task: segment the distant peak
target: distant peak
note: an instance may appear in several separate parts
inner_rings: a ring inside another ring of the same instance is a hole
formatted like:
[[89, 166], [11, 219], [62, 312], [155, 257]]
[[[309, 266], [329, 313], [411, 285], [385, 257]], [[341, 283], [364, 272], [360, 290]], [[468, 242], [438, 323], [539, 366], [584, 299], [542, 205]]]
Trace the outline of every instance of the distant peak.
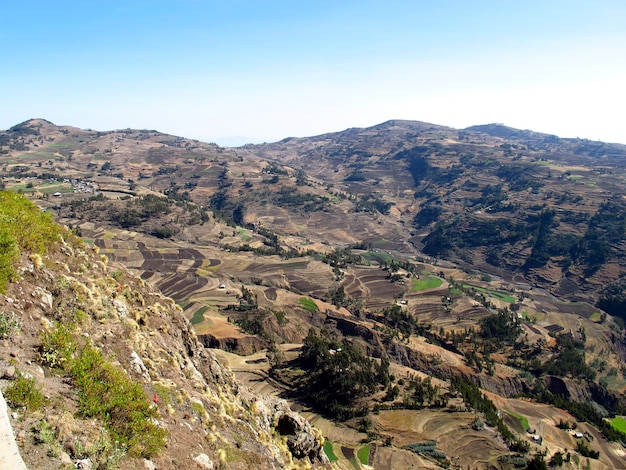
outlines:
[[485, 133], [496, 137], [508, 139], [533, 138], [536, 139], [538, 138], [543, 139], [547, 138], [554, 139], [558, 139], [558, 137], [554, 135], [541, 133], [529, 130], [522, 130], [507, 126], [501, 123], [491, 123], [489, 124], [476, 125], [465, 128], [464, 130]]

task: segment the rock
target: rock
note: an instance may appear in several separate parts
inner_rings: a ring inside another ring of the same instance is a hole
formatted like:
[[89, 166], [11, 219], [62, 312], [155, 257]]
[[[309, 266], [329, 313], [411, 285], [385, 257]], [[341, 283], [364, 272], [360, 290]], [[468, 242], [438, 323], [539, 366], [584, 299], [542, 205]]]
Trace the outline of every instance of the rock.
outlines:
[[50, 310], [53, 308], [53, 297], [51, 293], [39, 287], [37, 287], [35, 291], [31, 294], [34, 296], [39, 296], [41, 303], [42, 308]]
[[59, 456], [59, 458], [61, 462], [61, 466], [64, 467], [69, 467], [73, 466], [73, 463], [70, 456], [67, 452], [61, 452]]
[[213, 470], [214, 469], [214, 465], [212, 461], [209, 456], [203, 453], [202, 453], [197, 456], [193, 458], [200, 466], [201, 467], [209, 470]]
[[2, 377], [6, 379], [12, 380], [16, 378], [16, 371], [15, 366], [10, 365], [12, 366], [8, 366], [4, 371]]
[[131, 366], [134, 372], [140, 375], [145, 379], [149, 381], [150, 379], [150, 375], [145, 365], [140, 357], [136, 351], [132, 351], [130, 357]]
[[321, 444], [321, 435], [316, 434], [308, 421], [301, 415], [290, 410], [283, 414], [277, 413], [278, 418], [275, 427], [279, 434], [287, 437], [287, 445], [293, 456], [299, 459], [306, 458], [313, 462], [329, 463], [328, 459], [323, 450]]
[[16, 358], [19, 356], [20, 352], [19, 350], [15, 349], [14, 349], [9, 352], [10, 356]]
[[82, 470], [92, 470], [93, 468], [93, 462], [88, 458], [84, 458], [86, 459], [82, 459], [75, 461], [75, 468]]
[[127, 306], [123, 301], [116, 299], [112, 302], [118, 313], [118, 315], [121, 319], [128, 318], [129, 315]]
[[157, 467], [155, 463], [148, 459], [143, 458], [144, 468], [147, 470], [157, 470]]

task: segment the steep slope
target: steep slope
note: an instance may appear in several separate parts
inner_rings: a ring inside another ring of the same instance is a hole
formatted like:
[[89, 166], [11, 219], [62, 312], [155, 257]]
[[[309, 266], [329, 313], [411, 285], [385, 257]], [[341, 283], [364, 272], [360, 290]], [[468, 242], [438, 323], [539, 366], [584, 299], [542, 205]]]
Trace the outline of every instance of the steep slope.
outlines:
[[376, 195], [377, 200], [390, 203], [389, 216], [384, 223], [404, 223], [406, 236], [417, 249], [431, 256], [442, 258], [508, 278], [524, 278], [567, 298], [597, 300], [599, 290], [626, 275], [626, 261], [623, 256], [625, 244], [624, 170], [626, 165], [626, 146], [578, 139], [561, 139], [555, 136], [493, 124], [459, 130], [410, 121], [390, 121], [377, 126], [306, 138], [288, 139], [275, 143], [245, 147], [247, 152], [306, 171], [310, 175], [331, 183], [336, 190], [362, 197]]
[[[197, 468], [282, 468], [320, 465], [327, 461], [321, 450], [321, 435], [279, 399], [254, 394], [236, 382], [232, 374], [217, 362], [213, 354], [201, 346], [186, 319], [174, 302], [119, 266], [109, 266], [108, 260], [70, 233], [54, 225], [39, 209], [14, 194], [1, 192], [0, 220], [1, 260], [12, 259], [0, 267], [11, 282], [0, 287], [1, 346], [0, 365], [2, 391], [13, 408], [12, 423], [27, 468], [51, 469], [74, 463], [101, 468]], [[29, 223], [26, 233], [18, 223]]]

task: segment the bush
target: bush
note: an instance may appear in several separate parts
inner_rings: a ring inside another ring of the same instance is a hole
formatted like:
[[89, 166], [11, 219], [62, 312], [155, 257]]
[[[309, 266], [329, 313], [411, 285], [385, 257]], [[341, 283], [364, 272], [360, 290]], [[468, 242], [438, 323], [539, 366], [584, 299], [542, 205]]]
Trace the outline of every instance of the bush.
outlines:
[[45, 404], [46, 400], [40, 389], [36, 385], [35, 378], [26, 378], [20, 375], [4, 392], [5, 397], [10, 404], [16, 407], [23, 406], [29, 411], [36, 411], [42, 408]]
[[40, 358], [43, 364], [52, 368], [60, 368], [65, 369], [70, 366], [72, 357], [77, 348], [77, 346], [72, 335], [72, 327], [67, 324], [57, 323], [51, 331], [47, 331], [42, 334], [42, 345], [40, 348]]
[[79, 390], [79, 404], [81, 413], [87, 417], [94, 417], [104, 421], [113, 441], [117, 441], [127, 447], [129, 454], [144, 457], [148, 457], [157, 453], [165, 446], [167, 431], [154, 424], [159, 410], [151, 405], [140, 384], [134, 382], [121, 370], [116, 368], [104, 358], [98, 349], [91, 345], [86, 345], [73, 363], [71, 369], [71, 374], [75, 384]]
[[79, 404], [79, 413], [86, 417], [96, 418], [102, 421], [112, 442], [117, 442], [132, 455], [146, 457], [156, 454], [164, 447], [167, 431], [154, 424], [159, 412], [147, 398], [140, 384], [132, 381], [124, 372], [109, 362], [95, 346], [87, 344], [80, 350], [71, 327], [58, 322], [52, 330], [43, 334], [41, 352], [41, 359], [47, 366], [60, 368], [68, 372], [78, 390]]

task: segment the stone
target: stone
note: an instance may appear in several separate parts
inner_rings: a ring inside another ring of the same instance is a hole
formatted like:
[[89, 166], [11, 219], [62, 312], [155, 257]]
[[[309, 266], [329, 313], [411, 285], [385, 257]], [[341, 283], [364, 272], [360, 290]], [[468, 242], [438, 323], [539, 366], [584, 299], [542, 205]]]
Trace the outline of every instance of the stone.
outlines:
[[64, 467], [72, 467], [73, 463], [70, 456], [67, 452], [61, 452], [59, 456], [59, 458], [61, 462], [61, 466]]
[[145, 379], [149, 381], [150, 380], [150, 376], [149, 372], [144, 363], [138, 354], [138, 353], [133, 350], [130, 356], [130, 362], [133, 369], [136, 373], [140, 375]]
[[3, 374], [3, 378], [7, 379], [12, 380], [16, 378], [16, 367], [11, 365], [6, 368]]
[[214, 465], [212, 461], [209, 456], [203, 453], [202, 453], [197, 456], [193, 458], [200, 466], [202, 468], [204, 468], [208, 470], [212, 470], [214, 469]]
[[75, 461], [75, 468], [82, 470], [92, 470], [93, 468], [93, 462], [88, 458], [84, 458], [86, 459], [80, 459]]
[[144, 468], [147, 470], [157, 470], [157, 467], [155, 463], [148, 459], [143, 458], [145, 459], [143, 459]]

